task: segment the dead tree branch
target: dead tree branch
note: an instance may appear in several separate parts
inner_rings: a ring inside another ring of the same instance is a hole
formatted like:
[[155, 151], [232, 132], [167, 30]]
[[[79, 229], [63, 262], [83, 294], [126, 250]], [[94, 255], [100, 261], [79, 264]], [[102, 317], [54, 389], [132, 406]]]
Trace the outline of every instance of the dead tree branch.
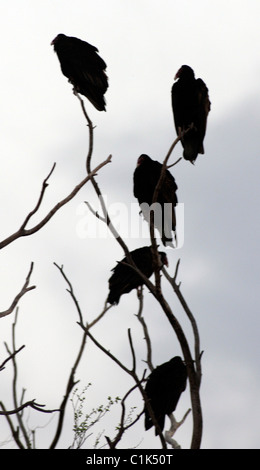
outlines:
[[40, 411], [44, 413], [51, 413], [59, 411], [58, 409], [50, 410], [45, 410], [44, 408], [46, 405], [39, 404], [35, 402], [35, 399], [33, 399], [21, 405], [17, 408], [13, 410], [7, 411], [9, 410], [6, 410], [2, 402], [0, 400], [0, 405], [3, 410], [5, 410], [5, 411], [0, 411], [0, 415], [8, 415], [17, 414], [21, 411], [28, 407], [30, 407], [35, 410]]
[[[78, 301], [75, 295], [73, 287], [70, 281], [66, 275], [64, 271], [64, 270], [63, 266], [59, 266], [56, 262], [54, 264], [60, 272], [62, 276], [65, 280], [69, 287], [68, 287], [67, 291], [70, 295], [76, 307], [78, 313], [79, 319], [78, 323], [81, 327], [85, 328], [82, 312]], [[106, 303], [101, 313], [91, 322], [87, 324], [87, 328], [89, 329], [93, 327], [105, 314], [111, 307], [112, 309], [112, 305], [108, 305]]]
[[[12, 355], [13, 371], [12, 393], [14, 406], [15, 409], [19, 409], [20, 405], [22, 405], [22, 401], [24, 396], [24, 392], [22, 395], [20, 404], [18, 403], [17, 390], [18, 368], [17, 369], [16, 355], [12, 353], [16, 352], [16, 339], [15, 335], [18, 317], [18, 309], [17, 307], [14, 321], [12, 325], [12, 351], [10, 351], [6, 343], [6, 348], [9, 354]], [[22, 413], [18, 412], [16, 415], [19, 426], [19, 430], [20, 429], [25, 442], [28, 449], [31, 448], [31, 444], [30, 439], [22, 418]]]
[[19, 238], [32, 235], [38, 231], [49, 222], [49, 221], [56, 213], [60, 209], [75, 197], [80, 190], [100, 169], [111, 161], [112, 156], [111, 155], [101, 163], [77, 185], [75, 187], [66, 197], [56, 204], [40, 222], [30, 229], [25, 229], [28, 223], [32, 217], [39, 209], [44, 196], [44, 194], [48, 185], [47, 182], [51, 175], [54, 169], [55, 164], [50, 172], [43, 182], [41, 191], [40, 196], [35, 207], [26, 217], [20, 228], [14, 233], [5, 239], [0, 243], [0, 249], [1, 249], [13, 242]]
[[[37, 411], [44, 413], [48, 413], [59, 412], [59, 418], [55, 434], [50, 448], [55, 448], [62, 432], [65, 410], [70, 393], [74, 386], [76, 385], [77, 381], [74, 381], [74, 377], [85, 347], [86, 339], [86, 331], [83, 332], [83, 336], [78, 354], [74, 363], [68, 380], [65, 394], [60, 406], [58, 409], [50, 410], [44, 409], [44, 405], [35, 402], [35, 400], [31, 400], [23, 403], [24, 394], [24, 390], [23, 390], [20, 403], [18, 403], [17, 383], [18, 373], [18, 369], [16, 361], [16, 355], [24, 346], [16, 350], [15, 332], [18, 315], [18, 308], [16, 311], [15, 320], [12, 326], [12, 352], [6, 343], [5, 343], [9, 356], [3, 363], [1, 366], [2, 369], [8, 360], [12, 360], [14, 372], [12, 386], [12, 391], [14, 406], [13, 410], [8, 411], [2, 402], [0, 402], [1, 409], [0, 414], [5, 416], [11, 430], [14, 439], [18, 447], [30, 449], [32, 446], [30, 436], [25, 426], [22, 413], [24, 409], [29, 407]], [[16, 429], [10, 417], [13, 413], [16, 417], [19, 425]], [[25, 445], [23, 443], [21, 439], [20, 434], [22, 435]]]
[[170, 444], [174, 449], [179, 449], [181, 448], [179, 444], [172, 437], [180, 426], [182, 425], [191, 411], [191, 409], [188, 409], [181, 421], [177, 422], [173, 414], [169, 415], [170, 421], [171, 421], [171, 425], [170, 430], [166, 431], [165, 432], [165, 436], [166, 442]]
[[59, 417], [57, 426], [55, 434], [52, 442], [49, 449], [54, 449], [57, 444], [62, 432], [65, 414], [66, 406], [71, 392], [74, 387], [78, 382], [74, 380], [77, 368], [79, 364], [83, 354], [85, 348], [87, 335], [88, 333], [84, 330], [79, 351], [77, 355], [67, 382], [66, 392], [62, 401], [59, 408]]
[[91, 333], [86, 328], [87, 334], [96, 346], [101, 350], [117, 364], [123, 370], [133, 378], [141, 394], [148, 409], [154, 424], [156, 426], [160, 440], [161, 440], [162, 448], [167, 448], [166, 443], [164, 437], [155, 417], [149, 401], [147, 397], [144, 389], [141, 384], [142, 380], [139, 379], [136, 373], [135, 368], [135, 358], [133, 346], [130, 329], [128, 329], [128, 337], [132, 354], [133, 360], [133, 365], [132, 369], [127, 368], [121, 361], [95, 339]]
[[19, 427], [15, 428], [12, 421], [7, 412], [3, 403], [1, 401], [1, 407], [3, 411], [12, 434], [12, 436], [19, 449], [25, 449], [25, 447], [20, 438], [20, 432]]
[[[161, 289], [156, 286], [135, 266], [132, 259], [130, 263], [131, 268], [135, 270], [143, 280], [150, 291], [158, 301], [167, 317], [180, 343], [187, 369], [190, 385], [190, 391], [193, 415], [193, 434], [191, 444], [191, 449], [198, 449], [200, 446], [202, 434], [202, 414], [198, 384], [197, 379], [197, 374], [195, 370], [193, 361], [188, 342], [181, 326], [163, 295]], [[129, 260], [132, 258], [129, 255]], [[119, 242], [121, 246], [123, 245]]]
[[147, 325], [144, 318], [142, 314], [143, 308], [143, 285], [138, 291], [139, 307], [137, 315], [136, 315], [138, 319], [142, 326], [144, 334], [144, 338], [146, 343], [147, 351], [147, 357], [146, 362], [151, 372], [154, 368], [152, 362], [152, 347], [151, 340], [149, 334]]
[[24, 284], [21, 290], [16, 296], [11, 305], [8, 309], [2, 312], [0, 312], [0, 318], [1, 318], [10, 314], [11, 314], [17, 305], [22, 296], [24, 295], [31, 290], [35, 289], [37, 287], [35, 286], [29, 286], [30, 279], [33, 269], [33, 263], [31, 263], [30, 269], [27, 276]]
[[[95, 338], [90, 332], [90, 330], [105, 313], [109, 309], [105, 307], [102, 313], [92, 322], [84, 325], [83, 321], [83, 317], [79, 303], [74, 293], [74, 290], [71, 283], [68, 278], [64, 272], [63, 267], [59, 267], [56, 263], [53, 264], [58, 268], [69, 287], [67, 290], [71, 296], [74, 303], [79, 316], [80, 321], [78, 322], [80, 326], [84, 332], [84, 337], [88, 336], [91, 340], [98, 348], [118, 365], [125, 372], [133, 378], [137, 386], [140, 391], [147, 406], [150, 410], [153, 417], [154, 423], [157, 427], [162, 444], [162, 448], [166, 448], [165, 440], [163, 435], [153, 414], [149, 401], [146, 396], [145, 392], [141, 384], [142, 380], [139, 379], [136, 373], [136, 360], [134, 348], [130, 329], [128, 329], [128, 338], [131, 352], [132, 356], [132, 368], [128, 368], [115, 356], [99, 342]], [[62, 409], [62, 406], [59, 408]]]
[[[179, 341], [183, 353], [184, 359], [187, 369], [188, 377], [190, 385], [190, 392], [193, 416], [193, 431], [191, 443], [191, 449], [199, 449], [202, 436], [202, 414], [197, 376], [194, 365], [188, 342], [181, 326], [163, 295], [161, 289], [159, 269], [155, 269], [155, 285], [136, 267], [126, 245], [114, 227], [109, 217], [101, 191], [93, 175], [91, 181], [102, 206], [105, 222], [117, 241], [123, 249], [131, 267], [141, 276], [148, 288], [160, 304]], [[161, 174], [154, 193], [154, 199], [155, 199], [162, 183], [166, 169], [166, 165], [174, 147], [180, 139], [179, 135], [171, 146], [165, 158]], [[79, 100], [89, 127], [89, 141], [91, 142], [93, 151], [93, 125], [86, 112], [83, 100], [77, 95]], [[154, 235], [153, 221], [150, 230], [153, 253], [158, 267], [159, 265], [157, 246]], [[88, 175], [91, 171], [91, 161], [92, 151], [89, 150], [86, 164]], [[103, 352], [106, 352], [105, 347]]]
[[11, 354], [10, 354], [8, 358], [4, 361], [3, 362], [0, 366], [0, 371], [1, 371], [5, 368], [5, 364], [10, 360], [12, 360], [13, 356], [15, 355], [22, 350], [25, 346], [24, 344], [23, 346], [22, 346]]
[[[3, 402], [1, 400], [0, 405], [2, 411], [0, 411], [0, 415], [4, 415], [7, 421], [11, 431], [14, 439], [16, 443], [19, 448], [28, 448], [28, 449], [32, 447], [30, 436], [23, 421], [23, 417], [22, 413], [24, 409], [29, 407], [35, 410], [45, 413], [52, 413], [58, 410], [48, 410], [44, 409], [44, 405], [36, 403], [35, 399], [23, 403], [24, 394], [25, 390], [23, 390], [21, 396], [20, 403], [18, 403], [17, 385], [18, 373], [18, 369], [16, 359], [16, 354], [26, 346], [23, 346], [17, 349], [15, 344], [16, 342], [15, 334], [18, 317], [18, 307], [16, 310], [15, 319], [12, 326], [12, 352], [8, 346], [5, 342], [5, 346], [10, 356], [5, 360], [1, 366], [1, 370], [8, 360], [12, 360], [13, 366], [13, 372], [14, 370], [12, 385], [12, 393], [14, 405], [14, 410], [7, 410]], [[19, 426], [16, 428], [11, 420], [10, 415], [15, 415], [17, 419]], [[23, 444], [20, 435], [21, 434], [24, 440], [25, 444]]]
[[[147, 347], [147, 358], [146, 362], [151, 372], [154, 368], [152, 362], [152, 346], [148, 329], [147, 325], [142, 315], [143, 305], [143, 294], [142, 289], [138, 292], [139, 304], [139, 308], [138, 312], [137, 317], [141, 324], [143, 328], [144, 333], [144, 337]], [[168, 415], [170, 419], [171, 423], [170, 430], [164, 432], [164, 436], [167, 443], [171, 444], [173, 448], [180, 448], [179, 444], [175, 441], [172, 437], [179, 427], [183, 424], [191, 409], [189, 409], [185, 414], [184, 418], [179, 422], [177, 422], [173, 414]]]
[[164, 275], [171, 285], [177, 297], [189, 319], [192, 326], [194, 337], [194, 348], [195, 360], [197, 380], [198, 387], [200, 386], [202, 374], [201, 367], [201, 360], [200, 341], [199, 332], [195, 318], [190, 309], [180, 289], [180, 284], [181, 283], [177, 284], [177, 279], [178, 271], [180, 263], [179, 259], [176, 265], [175, 273], [173, 277], [170, 276], [167, 271], [163, 268], [162, 270]]
[[[144, 412], [142, 409], [142, 412], [138, 414], [137, 415], [135, 419], [128, 424], [125, 423], [126, 417], [126, 406], [125, 404], [126, 400], [132, 392], [138, 388], [138, 384], [135, 384], [131, 389], [130, 388], [121, 401], [121, 407], [122, 409], [120, 421], [118, 428], [118, 431], [114, 439], [112, 440], [107, 436], [105, 436], [105, 437], [110, 448], [111, 449], [115, 449], [117, 445], [121, 439], [124, 433], [137, 422], [138, 422], [141, 416], [142, 416]], [[140, 382], [141, 384], [145, 379], [145, 371]]]

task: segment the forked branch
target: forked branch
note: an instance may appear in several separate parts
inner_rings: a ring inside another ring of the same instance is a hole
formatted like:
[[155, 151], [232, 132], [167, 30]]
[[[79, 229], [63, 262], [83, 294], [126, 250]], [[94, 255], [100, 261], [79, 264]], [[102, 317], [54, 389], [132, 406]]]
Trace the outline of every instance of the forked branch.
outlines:
[[0, 249], [1, 249], [18, 239], [22, 237], [31, 235], [35, 233], [45, 226], [49, 221], [56, 213], [59, 210], [76, 196], [76, 195], [80, 190], [102, 167], [111, 162], [111, 154], [107, 159], [95, 167], [95, 169], [88, 174], [68, 195], [54, 206], [40, 222], [31, 228], [27, 229], [26, 227], [34, 214], [38, 211], [41, 205], [46, 189], [48, 185], [47, 182], [51, 175], [54, 169], [55, 163], [52, 168], [52, 169], [48, 175], [43, 182], [41, 192], [38, 200], [33, 210], [29, 212], [24, 221], [20, 227], [16, 232], [9, 236], [0, 243]]
[[22, 296], [26, 294], [28, 292], [36, 288], [36, 286], [29, 286], [30, 280], [31, 275], [33, 270], [33, 263], [31, 263], [30, 269], [27, 276], [24, 284], [21, 290], [16, 296], [13, 301], [11, 305], [7, 310], [0, 312], [0, 318], [1, 318], [10, 314], [13, 312]]

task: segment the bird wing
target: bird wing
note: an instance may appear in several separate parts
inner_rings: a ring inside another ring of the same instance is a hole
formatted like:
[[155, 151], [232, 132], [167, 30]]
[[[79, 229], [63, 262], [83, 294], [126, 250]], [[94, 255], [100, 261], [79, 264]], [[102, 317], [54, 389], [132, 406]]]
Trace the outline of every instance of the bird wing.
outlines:
[[103, 96], [108, 87], [108, 81], [105, 72], [106, 65], [103, 59], [97, 54], [98, 49], [90, 44], [77, 38], [63, 35], [61, 38], [56, 41], [54, 47], [60, 61], [62, 72], [69, 80], [73, 85], [76, 91], [87, 97], [98, 110], [105, 110], [105, 101]]
[[[153, 206], [154, 212], [154, 225], [159, 231], [164, 245], [172, 242], [171, 230], [175, 231], [176, 225], [175, 207], [178, 201], [176, 196], [177, 186], [174, 178], [170, 172], [166, 169], [164, 176], [157, 198], [154, 202], [159, 204], [158, 211], [155, 205]], [[140, 205], [145, 220], [150, 221], [150, 215], [151, 205], [153, 202], [155, 189], [160, 178], [163, 165], [159, 161], [149, 160], [137, 167], [134, 173], [134, 194], [137, 198]], [[145, 203], [149, 206], [147, 207], [142, 203]]]
[[[113, 273], [109, 280], [110, 295], [109, 296], [110, 299], [116, 297], [116, 298], [120, 297], [123, 293], [127, 293], [143, 284], [142, 278], [139, 275], [134, 269], [129, 266], [127, 266], [128, 262], [126, 256], [123, 260], [119, 261], [117, 265], [112, 269]], [[151, 251], [149, 247], [142, 247], [131, 252], [132, 259], [138, 268], [148, 277], [150, 277], [153, 271], [152, 262], [152, 258]]]
[[175, 207], [178, 201], [176, 193], [178, 187], [173, 176], [169, 171], [170, 170], [166, 170], [164, 179], [161, 186], [159, 193], [159, 197], [158, 200], [162, 202], [171, 202]]
[[158, 195], [158, 202], [162, 205], [163, 211], [163, 218], [164, 228], [166, 232], [167, 230], [165, 224], [166, 219], [169, 230], [175, 231], [176, 227], [176, 220], [175, 207], [178, 201], [177, 197], [176, 192], [178, 188], [174, 178], [170, 172], [167, 169]]
[[135, 169], [134, 176], [134, 195], [138, 200], [139, 204], [145, 202], [150, 205], [152, 202], [154, 190], [160, 174], [160, 169], [158, 175], [158, 170], [153, 166], [154, 161], [150, 161], [142, 164]]
[[196, 84], [195, 80], [193, 80], [187, 84], [180, 80], [174, 84], [172, 88], [172, 107], [175, 126], [177, 135], [182, 131], [186, 129], [194, 120], [194, 116], [196, 113], [196, 105], [197, 107], [196, 99]]
[[208, 89], [205, 83], [202, 79], [198, 78], [196, 81], [197, 88], [198, 100], [199, 105], [203, 108], [205, 115], [207, 116], [211, 108], [211, 103], [209, 97]]
[[[147, 396], [150, 400], [150, 403], [156, 418], [162, 430], [161, 422], [164, 424], [165, 415], [168, 415], [175, 410], [181, 394], [186, 389], [187, 373], [186, 368], [182, 361], [179, 357], [176, 357], [171, 360], [157, 367], [152, 372], [148, 379], [145, 389]], [[145, 407], [145, 428], [149, 429], [153, 424], [147, 409]]]
[[122, 293], [130, 292], [135, 286], [138, 282], [140, 278], [136, 272], [131, 268], [122, 263], [126, 262], [126, 260], [118, 261], [118, 264], [112, 269], [113, 273], [109, 280], [109, 286], [110, 290], [116, 291]]
[[107, 78], [104, 72], [106, 68], [106, 64], [102, 58], [97, 54], [98, 50], [96, 47], [84, 41], [79, 40], [79, 43], [75, 44], [74, 51], [74, 61], [75, 67], [79, 76], [81, 75], [84, 79], [89, 81], [92, 85], [96, 85], [97, 87], [101, 88], [103, 93], [107, 90], [108, 86]]
[[178, 82], [173, 84], [172, 89], [172, 106], [174, 122], [177, 135], [179, 135], [179, 131], [183, 124], [183, 120], [182, 113], [183, 115], [181, 102], [178, 90], [179, 86]]
[[[209, 99], [208, 89], [206, 85], [202, 79], [197, 79], [196, 81], [197, 93], [197, 98], [198, 102], [196, 122], [195, 125], [200, 135], [201, 141], [203, 142], [204, 137], [206, 132], [207, 120], [208, 114], [210, 110], [211, 106], [211, 103]], [[204, 153], [203, 143], [202, 146], [201, 150], [203, 150], [203, 151], [199, 153]]]
[[[154, 369], [148, 378], [148, 380], [145, 389], [146, 394], [152, 408], [155, 417], [162, 431], [164, 427], [165, 417], [165, 401], [167, 397], [167, 391], [164, 386], [163, 380], [165, 364], [164, 364]], [[151, 418], [147, 408], [145, 406], [145, 430], [150, 429], [153, 425], [152, 418]], [[155, 432], [156, 436], [158, 434], [157, 429]]]

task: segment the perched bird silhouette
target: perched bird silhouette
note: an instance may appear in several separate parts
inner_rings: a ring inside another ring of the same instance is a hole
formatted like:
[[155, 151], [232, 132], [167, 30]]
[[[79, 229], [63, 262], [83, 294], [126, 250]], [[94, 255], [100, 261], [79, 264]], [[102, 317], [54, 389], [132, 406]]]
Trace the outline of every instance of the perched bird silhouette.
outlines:
[[[109, 280], [109, 294], [107, 300], [110, 304], [118, 304], [121, 295], [128, 293], [132, 290], [139, 287], [145, 283], [137, 272], [131, 267], [127, 266], [129, 263], [126, 257], [125, 257], [112, 269], [113, 273]], [[154, 273], [154, 266], [151, 246], [145, 246], [132, 251], [130, 253], [133, 260], [138, 269], [148, 278]], [[161, 263], [161, 267], [168, 264], [167, 255], [163, 252], [159, 252]]]
[[[208, 89], [202, 78], [195, 79], [194, 71], [187, 65], [183, 65], [178, 71], [175, 76], [176, 83], [173, 84], [171, 92], [172, 100], [172, 107], [175, 126], [177, 135], [182, 135], [181, 142], [184, 150], [183, 155], [184, 159], [188, 160], [193, 163], [196, 159], [199, 153], [204, 155], [204, 150], [203, 141], [206, 133], [207, 119], [211, 104], [208, 93]], [[190, 126], [190, 130], [186, 131]]]
[[87, 97], [97, 110], [104, 111], [106, 105], [104, 95], [108, 87], [108, 80], [106, 74], [105, 75], [106, 64], [102, 58], [97, 54], [98, 50], [96, 47], [75, 37], [70, 37], [63, 34], [58, 34], [50, 44], [54, 46], [54, 50], [57, 54], [60, 64], [62, 72], [73, 86], [75, 91]]
[[[146, 394], [151, 406], [155, 418], [162, 432], [165, 424], [165, 416], [171, 414], [175, 410], [180, 397], [186, 387], [187, 377], [187, 370], [182, 360], [179, 356], [175, 356], [169, 361], [160, 365], [154, 369], [148, 378], [145, 389]], [[146, 406], [144, 407], [145, 415], [145, 430], [149, 429], [154, 425]], [[155, 435], [158, 435], [158, 431], [155, 427]]]
[[134, 182], [133, 192], [138, 201], [145, 220], [149, 223], [151, 210], [152, 208], [154, 212], [154, 226], [159, 230], [162, 242], [164, 246], [173, 246], [172, 239], [173, 241], [172, 232], [174, 232], [176, 241], [176, 220], [175, 207], [178, 201], [176, 193], [178, 188], [171, 173], [166, 169], [163, 182], [162, 182], [155, 205], [152, 205], [154, 192], [161, 174], [162, 164], [150, 158], [148, 155], [142, 154], [137, 161], [137, 166], [134, 172], [133, 178]]

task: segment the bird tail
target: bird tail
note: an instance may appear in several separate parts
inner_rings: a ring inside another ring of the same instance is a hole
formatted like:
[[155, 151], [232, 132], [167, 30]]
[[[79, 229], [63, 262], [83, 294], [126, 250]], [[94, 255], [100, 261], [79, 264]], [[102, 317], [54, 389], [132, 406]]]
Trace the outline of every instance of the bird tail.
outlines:
[[112, 304], [110, 305], [117, 304], [119, 303], [119, 296], [115, 293], [110, 291], [109, 296], [108, 294], [107, 301], [105, 302]]
[[177, 233], [175, 230], [174, 234], [175, 246], [173, 243], [173, 238], [171, 237], [167, 237], [164, 233], [161, 238], [161, 239], [164, 246], [166, 247], [168, 246], [173, 248], [177, 248], [178, 244]]
[[152, 419], [151, 418], [148, 413], [148, 411], [145, 416], [145, 430], [149, 430], [153, 425]]
[[[145, 430], [148, 430], [154, 426], [154, 424], [151, 418], [147, 412], [145, 416]], [[161, 431], [164, 429], [165, 418], [164, 416], [159, 418], [157, 416], [156, 420], [157, 419], [158, 426], [160, 427]], [[158, 430], [155, 426], [155, 434], [156, 436], [160, 433], [158, 433]]]
[[86, 92], [84, 93], [82, 90], [82, 95], [83, 93], [98, 111], [106, 111], [106, 103], [104, 98], [101, 94], [100, 96], [97, 94], [94, 96]]
[[201, 141], [201, 137], [199, 133], [195, 127], [192, 127], [183, 138], [182, 143], [184, 149], [183, 154], [184, 159], [187, 160], [191, 161], [193, 163], [196, 159], [199, 153], [203, 154], [204, 153], [203, 142]]
[[173, 239], [171, 238], [167, 238], [167, 237], [163, 235], [161, 238], [162, 242], [165, 247], [169, 246], [173, 248], [175, 248], [175, 247], [173, 243]]
[[198, 152], [196, 148], [195, 150], [193, 145], [189, 143], [185, 143], [184, 146], [183, 156], [185, 160], [191, 161], [192, 164], [196, 159], [198, 155]]

